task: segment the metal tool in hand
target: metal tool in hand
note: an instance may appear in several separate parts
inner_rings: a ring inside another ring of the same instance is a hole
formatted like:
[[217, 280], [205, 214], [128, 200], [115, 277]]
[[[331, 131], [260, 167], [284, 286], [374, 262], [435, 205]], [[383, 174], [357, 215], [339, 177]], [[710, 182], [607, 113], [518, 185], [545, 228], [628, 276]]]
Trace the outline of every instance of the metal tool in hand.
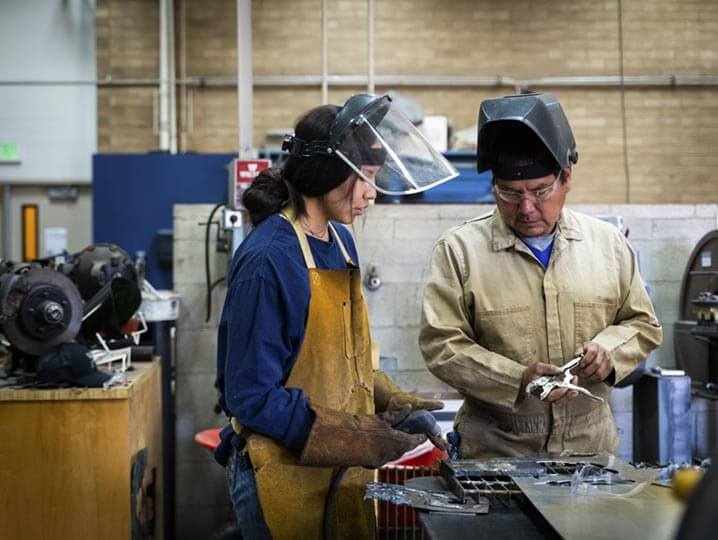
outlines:
[[596, 402], [603, 403], [605, 400], [601, 397], [595, 395], [585, 388], [571, 382], [573, 376], [570, 371], [579, 365], [584, 356], [577, 356], [560, 368], [561, 372], [555, 375], [542, 376], [530, 382], [526, 387], [526, 393], [530, 394], [542, 400], [546, 399], [552, 390], [559, 388], [564, 388], [577, 392], [581, 395]]

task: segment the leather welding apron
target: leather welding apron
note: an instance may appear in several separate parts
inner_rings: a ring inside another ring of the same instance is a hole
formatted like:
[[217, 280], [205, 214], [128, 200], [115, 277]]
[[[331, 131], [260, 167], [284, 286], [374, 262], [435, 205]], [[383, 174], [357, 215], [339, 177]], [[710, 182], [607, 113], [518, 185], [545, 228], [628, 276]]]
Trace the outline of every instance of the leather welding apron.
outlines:
[[[367, 310], [358, 269], [332, 270], [317, 270], [305, 233], [288, 212], [284, 215], [293, 224], [308, 269], [311, 294], [305, 336], [298, 357], [285, 386], [300, 388], [313, 404], [352, 414], [374, 414], [370, 337]], [[254, 469], [260, 502], [264, 517], [274, 539], [321, 539], [325, 499], [334, 469], [297, 465], [297, 455], [271, 439], [257, 434], [247, 436], [247, 448]], [[373, 481], [373, 472], [362, 468], [351, 468], [346, 473], [336, 494], [332, 519], [333, 537], [339, 539], [370, 539], [375, 537], [375, 520], [373, 503], [363, 500], [366, 484]], [[332, 233], [348, 265], [354, 265], [334, 228]]]

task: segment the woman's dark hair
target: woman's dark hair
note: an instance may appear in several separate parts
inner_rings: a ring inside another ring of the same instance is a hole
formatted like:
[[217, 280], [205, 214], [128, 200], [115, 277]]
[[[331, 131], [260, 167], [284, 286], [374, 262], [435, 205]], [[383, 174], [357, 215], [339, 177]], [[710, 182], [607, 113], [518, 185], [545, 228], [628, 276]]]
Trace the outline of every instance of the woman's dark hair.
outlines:
[[[262, 170], [242, 196], [242, 201], [249, 214], [252, 224], [256, 224], [276, 213], [289, 201], [297, 217], [305, 215], [306, 210], [302, 196], [311, 197], [322, 196], [346, 180], [352, 172], [351, 168], [338, 157], [323, 155], [315, 155], [308, 158], [300, 158], [290, 155], [281, 167]], [[310, 110], [299, 119], [295, 128], [295, 136], [307, 142], [328, 140], [330, 129], [341, 107], [333, 105], [323, 105]]]

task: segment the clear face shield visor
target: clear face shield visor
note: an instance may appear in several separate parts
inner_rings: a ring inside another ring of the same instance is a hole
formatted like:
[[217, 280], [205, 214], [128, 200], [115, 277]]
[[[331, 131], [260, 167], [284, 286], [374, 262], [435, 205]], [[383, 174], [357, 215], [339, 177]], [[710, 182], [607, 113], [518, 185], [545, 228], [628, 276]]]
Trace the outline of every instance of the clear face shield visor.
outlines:
[[429, 142], [409, 120], [386, 97], [375, 100], [357, 115], [338, 137], [338, 141], [334, 146], [334, 152], [360, 177], [374, 186], [379, 192], [389, 195], [402, 195], [419, 193], [459, 176], [457, 170]]

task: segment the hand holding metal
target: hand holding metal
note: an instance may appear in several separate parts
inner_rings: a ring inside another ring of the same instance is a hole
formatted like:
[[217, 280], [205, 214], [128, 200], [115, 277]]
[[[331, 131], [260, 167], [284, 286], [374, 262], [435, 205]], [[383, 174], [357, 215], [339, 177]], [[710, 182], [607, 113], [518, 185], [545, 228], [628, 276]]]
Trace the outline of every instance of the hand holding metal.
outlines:
[[585, 388], [574, 384], [571, 381], [573, 377], [571, 370], [579, 365], [583, 357], [577, 356], [561, 367], [561, 373], [554, 375], [542, 376], [530, 382], [526, 387], [526, 393], [535, 396], [542, 400], [546, 399], [552, 390], [559, 388], [564, 388], [577, 392], [581, 395], [596, 402], [603, 403], [605, 400], [601, 397], [595, 395]]

